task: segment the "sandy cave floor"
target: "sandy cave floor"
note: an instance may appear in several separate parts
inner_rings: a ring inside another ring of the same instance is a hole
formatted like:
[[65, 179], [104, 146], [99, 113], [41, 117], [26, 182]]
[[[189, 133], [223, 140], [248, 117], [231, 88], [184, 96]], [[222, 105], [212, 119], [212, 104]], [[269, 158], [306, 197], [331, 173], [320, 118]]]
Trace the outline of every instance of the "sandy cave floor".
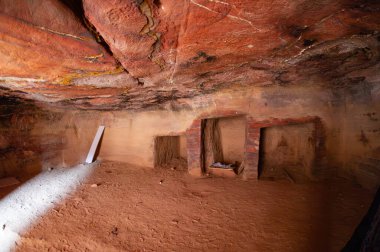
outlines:
[[373, 193], [342, 181], [335, 181], [328, 184], [293, 184], [287, 181], [243, 181], [239, 179], [212, 178], [194, 179], [183, 170], [142, 168], [115, 162], [102, 162], [97, 165], [94, 171], [68, 199], [58, 204], [34, 224], [26, 233], [22, 234], [17, 246], [17, 251], [340, 251], [367, 210], [373, 197]]

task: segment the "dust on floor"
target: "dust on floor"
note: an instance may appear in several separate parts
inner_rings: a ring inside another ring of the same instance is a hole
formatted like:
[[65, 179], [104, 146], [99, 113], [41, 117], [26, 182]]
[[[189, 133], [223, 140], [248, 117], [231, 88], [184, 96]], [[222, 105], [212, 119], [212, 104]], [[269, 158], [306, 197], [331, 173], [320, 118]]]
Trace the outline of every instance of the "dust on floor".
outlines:
[[112, 162], [103, 162], [98, 165], [90, 176], [69, 199], [55, 206], [24, 234], [16, 247], [17, 251], [261, 251], [339, 251], [350, 237], [353, 231], [370, 205], [373, 193], [341, 181], [325, 184], [293, 184], [287, 181], [243, 181], [239, 179], [212, 178], [196, 179], [189, 176], [183, 169], [150, 169]]

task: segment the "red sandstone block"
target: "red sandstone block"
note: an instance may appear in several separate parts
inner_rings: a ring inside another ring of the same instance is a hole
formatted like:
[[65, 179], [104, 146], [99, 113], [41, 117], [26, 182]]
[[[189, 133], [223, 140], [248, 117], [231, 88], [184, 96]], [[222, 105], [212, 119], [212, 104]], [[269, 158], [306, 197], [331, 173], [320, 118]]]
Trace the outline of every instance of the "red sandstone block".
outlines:
[[258, 160], [258, 153], [256, 152], [246, 152], [245, 155], [245, 157], [248, 161], [256, 159], [254, 160]]
[[198, 145], [201, 141], [201, 138], [199, 137], [188, 137], [186, 141], [187, 144], [191, 144], [198, 143]]
[[187, 160], [190, 162], [194, 162], [197, 161], [197, 163], [200, 159], [200, 155], [197, 155], [197, 153], [189, 153], [192, 155], [188, 156]]
[[191, 162], [189, 162], [189, 166], [193, 166], [191, 167], [195, 166], [199, 166], [200, 164], [200, 159], [199, 158], [195, 160], [194, 160]]
[[187, 139], [186, 143], [190, 145], [193, 144], [198, 144], [199, 145], [201, 141], [200, 140], [202, 139], [198, 138], [193, 138], [191, 139]]
[[188, 152], [193, 152], [191, 153], [200, 152], [200, 146], [188, 146], [187, 148]]
[[198, 136], [194, 136], [190, 138], [189, 139], [190, 142], [194, 142], [195, 143], [196, 142], [197, 143], [201, 142], [201, 136], [200, 135]]
[[200, 137], [198, 138], [188, 138], [186, 142], [188, 145], [194, 144], [198, 144], [199, 145], [201, 141]]
[[200, 149], [200, 141], [196, 141], [194, 142], [187, 142], [187, 149]]
[[201, 152], [199, 151], [200, 149], [200, 144], [190, 144], [192, 145], [187, 145], [187, 149], [192, 152]]
[[186, 136], [187, 140], [200, 139], [201, 137], [200, 131], [199, 133], [195, 133], [195, 132], [191, 134], [187, 134]]
[[239, 116], [243, 116], [247, 114], [244, 113], [239, 111], [231, 110], [223, 110], [217, 109], [213, 111], [208, 113], [205, 113], [200, 116], [200, 118], [207, 119], [223, 117]]
[[201, 140], [201, 136], [197, 136], [190, 135], [188, 138], [187, 136], [186, 143], [199, 143]]
[[193, 158], [189, 158], [187, 159], [188, 161], [188, 165], [196, 163], [199, 163], [200, 161], [200, 155], [196, 156], [198, 155], [194, 155], [194, 157]]
[[247, 137], [246, 141], [246, 145], [247, 147], [250, 146], [258, 146], [259, 144], [259, 139], [261, 138], [257, 137]]
[[245, 147], [255, 147], [259, 145], [257, 144], [255, 143], [260, 143], [256, 140], [258, 139], [252, 139], [248, 140], [248, 138], [245, 145]]
[[196, 139], [192, 139], [194, 140], [189, 140], [185, 143], [187, 143], [187, 147], [194, 146], [200, 146], [201, 141]]
[[247, 138], [253, 141], [261, 139], [260, 138], [260, 132], [248, 132], [247, 134]]
[[254, 146], [250, 146], [252, 147], [247, 147], [245, 150], [245, 151], [250, 153], [254, 153], [258, 152], [258, 148]]
[[247, 132], [252, 132], [261, 130], [260, 129], [260, 127], [252, 127], [248, 125], [247, 130]]
[[313, 122], [314, 122], [320, 119], [317, 117], [313, 117], [307, 116], [309, 117], [293, 118], [283, 118], [285, 119], [277, 118], [272, 118], [264, 120], [259, 121], [255, 120], [248, 120], [248, 128], [262, 128], [274, 126], [279, 126], [291, 124], [295, 124]]
[[251, 162], [255, 161], [256, 162], [259, 158], [259, 152], [245, 152], [245, 159], [247, 162]]
[[251, 130], [253, 129], [247, 131], [247, 136], [251, 138], [258, 138], [260, 135], [260, 131], [259, 129], [255, 130]]
[[195, 161], [193, 162], [188, 162], [188, 167], [191, 167], [189, 168], [194, 167], [199, 167], [200, 166], [200, 162]]
[[197, 123], [195, 124], [193, 124], [189, 127], [192, 128], [197, 128], [197, 129], [201, 128], [202, 125], [199, 123], [200, 124]]
[[274, 124], [266, 122], [257, 122], [248, 126], [250, 127], [248, 128], [263, 128], [273, 126]]
[[195, 120], [194, 120], [191, 126], [192, 127], [199, 127], [201, 125], [202, 119], [197, 119]]
[[[254, 157], [248, 158], [246, 155], [245, 160], [245, 165], [246, 165], [250, 166], [248, 165], [257, 166], [258, 164], [258, 158], [252, 158]], [[257, 153], [249, 153], [252, 154], [259, 154]]]
[[200, 134], [190, 134], [188, 135], [187, 136], [187, 141], [191, 141], [200, 140], [201, 136]]
[[188, 148], [188, 152], [196, 154], [199, 154], [201, 151], [201, 147], [199, 146], [190, 146], [192, 147]]
[[189, 136], [186, 141], [188, 143], [200, 143], [201, 139], [201, 137], [199, 136]]
[[187, 151], [189, 157], [190, 156], [200, 156], [200, 152], [198, 148], [198, 150], [196, 149], [191, 149]]
[[258, 130], [261, 128], [256, 125], [258, 124], [248, 124], [247, 131]]
[[252, 166], [257, 166], [258, 164], [258, 158], [246, 158], [245, 161], [246, 161], [245, 165]]
[[190, 140], [196, 138], [200, 138], [201, 136], [200, 131], [198, 132], [199, 131], [194, 131], [192, 132], [187, 132], [186, 135], [187, 140]]
[[201, 160], [200, 159], [200, 153], [187, 153], [191, 156], [188, 156], [188, 161], [192, 162], [197, 161]]
[[245, 114], [240, 112], [229, 110], [221, 110], [223, 111], [219, 111], [219, 115], [226, 116], [240, 116]]
[[186, 134], [194, 134], [199, 132], [199, 135], [201, 131], [200, 127], [198, 128], [191, 128], [187, 129]]
[[258, 149], [259, 147], [259, 143], [258, 139], [255, 139], [255, 141], [251, 141], [250, 143], [247, 143], [245, 147], [248, 148], [252, 148], [253, 147]]

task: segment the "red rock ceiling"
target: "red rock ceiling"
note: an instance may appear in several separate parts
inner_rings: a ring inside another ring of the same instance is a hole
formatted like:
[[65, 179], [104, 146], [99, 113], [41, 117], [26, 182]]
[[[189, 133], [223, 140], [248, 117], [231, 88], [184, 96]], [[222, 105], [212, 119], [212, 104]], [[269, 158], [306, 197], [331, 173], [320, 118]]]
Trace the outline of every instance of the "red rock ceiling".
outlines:
[[380, 3], [375, 1], [329, 0], [317, 1], [297, 0], [293, 1], [241, 0], [90, 0], [78, 1], [74, 0], [0, 0], [0, 83], [4, 95], [10, 93], [44, 102], [52, 102], [59, 105], [72, 105], [80, 108], [103, 109], [131, 109], [147, 107], [183, 97], [190, 97], [230, 87], [281, 85], [307, 85], [319, 83], [331, 88], [338, 88], [367, 81], [379, 72], [380, 24]]

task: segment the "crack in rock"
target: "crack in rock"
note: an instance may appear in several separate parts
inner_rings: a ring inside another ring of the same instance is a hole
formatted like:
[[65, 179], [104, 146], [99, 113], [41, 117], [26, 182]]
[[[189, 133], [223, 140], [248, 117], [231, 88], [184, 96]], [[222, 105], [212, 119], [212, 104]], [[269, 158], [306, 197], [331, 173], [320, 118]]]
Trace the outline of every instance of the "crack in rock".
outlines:
[[150, 52], [148, 57], [153, 63], [157, 64], [160, 68], [162, 71], [163, 67], [161, 63], [162, 62], [156, 60], [152, 60], [154, 52], [155, 52], [159, 49], [160, 45], [160, 40], [161, 34], [154, 31], [156, 27], [157, 23], [154, 19], [153, 16], [153, 7], [150, 6], [147, 0], [144, 0], [139, 3], [139, 9], [141, 13], [142, 14], [146, 17], [147, 21], [146, 25], [141, 29], [140, 34], [147, 35], [153, 38], [154, 42], [151, 47], [151, 52]]
[[[194, 0], [190, 0], [191, 3], [201, 8], [216, 14], [221, 14], [231, 19], [243, 22], [248, 24], [254, 29], [258, 32], [261, 32], [261, 30], [254, 26], [252, 22], [250, 20], [234, 15], [229, 14], [229, 11], [228, 13], [224, 13], [216, 11], [206, 6], [199, 3]], [[207, 0], [210, 2], [226, 5], [230, 5], [228, 3], [216, 0]]]

